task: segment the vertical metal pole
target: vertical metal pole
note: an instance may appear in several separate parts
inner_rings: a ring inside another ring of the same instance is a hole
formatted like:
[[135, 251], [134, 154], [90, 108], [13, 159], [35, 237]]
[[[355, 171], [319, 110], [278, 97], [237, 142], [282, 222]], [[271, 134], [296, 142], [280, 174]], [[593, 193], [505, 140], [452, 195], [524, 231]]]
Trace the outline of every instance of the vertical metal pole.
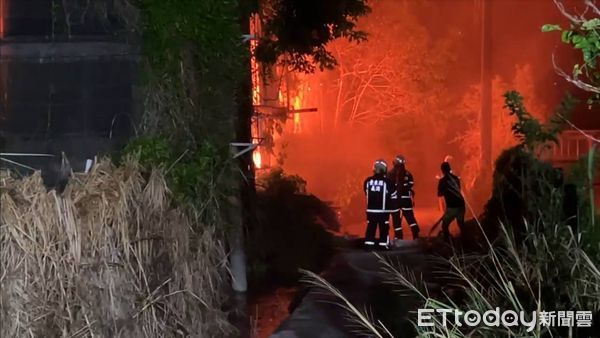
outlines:
[[491, 59], [491, 1], [487, 0], [481, 0], [481, 7], [482, 11], [481, 16], [481, 78], [481, 88], [482, 86], [481, 97], [480, 125], [481, 131], [481, 154], [482, 168], [484, 175], [491, 174], [492, 166], [492, 106]]

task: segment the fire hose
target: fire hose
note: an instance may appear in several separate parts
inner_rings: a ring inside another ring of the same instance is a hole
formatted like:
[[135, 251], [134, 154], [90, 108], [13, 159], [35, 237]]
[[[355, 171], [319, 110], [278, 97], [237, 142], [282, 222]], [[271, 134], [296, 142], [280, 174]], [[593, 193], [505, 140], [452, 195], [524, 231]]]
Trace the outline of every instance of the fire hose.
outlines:
[[444, 217], [443, 214], [433, 225], [430, 230], [428, 235], [430, 238], [432, 234], [435, 229], [439, 226], [442, 221]]

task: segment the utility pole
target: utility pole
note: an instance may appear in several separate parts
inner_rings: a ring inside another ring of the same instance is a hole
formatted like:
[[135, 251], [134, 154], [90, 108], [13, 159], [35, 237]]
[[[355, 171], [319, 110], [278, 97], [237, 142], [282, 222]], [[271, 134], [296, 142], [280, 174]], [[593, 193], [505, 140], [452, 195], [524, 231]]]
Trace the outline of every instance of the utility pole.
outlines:
[[[254, 208], [253, 202], [256, 194], [254, 176], [254, 167], [252, 159], [252, 152], [248, 152], [244, 155], [238, 157], [238, 162], [239, 172], [242, 176], [239, 181], [239, 203], [237, 205], [241, 223], [233, 225], [232, 234], [230, 261], [233, 280], [232, 286], [235, 292], [245, 293], [247, 291], [246, 268], [246, 260], [244, 248], [244, 230], [253, 219], [252, 215]], [[246, 60], [248, 71], [240, 74], [240, 79], [237, 96], [238, 114], [236, 121], [236, 141], [248, 144], [252, 142], [251, 126], [252, 116], [254, 110], [252, 100], [252, 83], [250, 69], [250, 60]], [[240, 25], [244, 34], [249, 34], [250, 27], [249, 14], [245, 12], [245, 7], [240, 7]]]
[[492, 88], [491, 74], [492, 68], [491, 20], [491, 0], [480, 0], [481, 6], [481, 97], [480, 118], [481, 140], [481, 167], [484, 177], [489, 177], [492, 173]]
[[[246, 254], [244, 246], [244, 237], [246, 230], [251, 227], [255, 219], [255, 209], [256, 190], [254, 174], [255, 170], [251, 150], [237, 157], [237, 168], [231, 168], [237, 190], [231, 198], [232, 210], [232, 226], [228, 235], [230, 251], [230, 265], [232, 281], [234, 311], [230, 313], [230, 320], [239, 332], [239, 338], [250, 338], [249, 318], [247, 311], [247, 294], [248, 285], [247, 281]], [[237, 116], [235, 120], [235, 143], [247, 145], [252, 144], [252, 135], [251, 126], [254, 109], [252, 93], [251, 61], [249, 57], [244, 60], [245, 70], [238, 75], [239, 81], [236, 96], [238, 108]], [[250, 37], [250, 6], [248, 0], [240, 0], [239, 5], [239, 23], [243, 34], [241, 38]]]

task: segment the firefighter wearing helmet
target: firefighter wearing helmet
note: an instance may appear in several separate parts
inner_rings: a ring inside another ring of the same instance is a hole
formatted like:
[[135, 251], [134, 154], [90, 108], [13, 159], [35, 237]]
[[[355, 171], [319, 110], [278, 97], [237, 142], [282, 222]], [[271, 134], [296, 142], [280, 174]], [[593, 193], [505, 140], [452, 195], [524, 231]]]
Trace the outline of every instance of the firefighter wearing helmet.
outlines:
[[412, 175], [406, 168], [406, 159], [401, 155], [397, 155], [394, 161], [394, 166], [389, 176], [397, 188], [398, 199], [396, 205], [394, 205], [391, 211], [395, 236], [396, 239], [403, 239], [402, 226], [402, 217], [406, 220], [410, 227], [414, 239], [417, 239], [420, 230], [414, 214], [414, 180]]
[[[378, 248], [387, 249], [389, 244], [389, 207], [392, 199], [397, 197], [395, 186], [393, 182], [387, 177], [387, 163], [383, 160], [377, 160], [374, 164], [374, 174], [365, 180], [363, 186], [366, 195], [367, 203], [367, 208], [366, 212], [367, 220], [367, 226], [364, 245], [367, 249]], [[376, 240], [376, 233], [378, 227], [379, 229], [379, 241]]]

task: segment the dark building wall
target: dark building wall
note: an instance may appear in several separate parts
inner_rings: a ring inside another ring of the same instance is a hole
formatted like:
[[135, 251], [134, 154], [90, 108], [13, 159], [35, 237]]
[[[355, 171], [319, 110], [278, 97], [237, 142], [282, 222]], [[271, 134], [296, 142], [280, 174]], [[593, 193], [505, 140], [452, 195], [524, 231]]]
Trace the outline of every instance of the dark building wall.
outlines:
[[[0, 45], [0, 139], [1, 152], [20, 153], [48, 153], [56, 155], [54, 159], [28, 157], [8, 158], [31, 167], [42, 170], [51, 177], [57, 169], [61, 152], [65, 153], [75, 171], [83, 170], [86, 159], [111, 153], [120, 149], [133, 133], [134, 112], [140, 108], [137, 94], [138, 50], [135, 45], [122, 42], [121, 37], [108, 35], [102, 31], [107, 27], [90, 25], [67, 38], [52, 35], [52, 17], [48, 12], [53, 2], [46, 0], [4, 0], [10, 17], [5, 19], [5, 37]], [[8, 166], [7, 161], [2, 161], [1, 166]]]
[[5, 37], [18, 36], [47, 36], [51, 35], [52, 29], [52, 0], [3, 0], [3, 13], [4, 31]]
[[66, 37], [83, 36], [122, 35], [128, 30], [124, 22], [133, 18], [124, 16], [135, 15], [131, 10], [124, 10], [120, 5], [124, 4], [123, 0], [94, 0], [90, 1], [70, 0], [0, 0], [2, 2], [4, 30], [5, 37], [30, 37], [52, 39], [62, 39]]

